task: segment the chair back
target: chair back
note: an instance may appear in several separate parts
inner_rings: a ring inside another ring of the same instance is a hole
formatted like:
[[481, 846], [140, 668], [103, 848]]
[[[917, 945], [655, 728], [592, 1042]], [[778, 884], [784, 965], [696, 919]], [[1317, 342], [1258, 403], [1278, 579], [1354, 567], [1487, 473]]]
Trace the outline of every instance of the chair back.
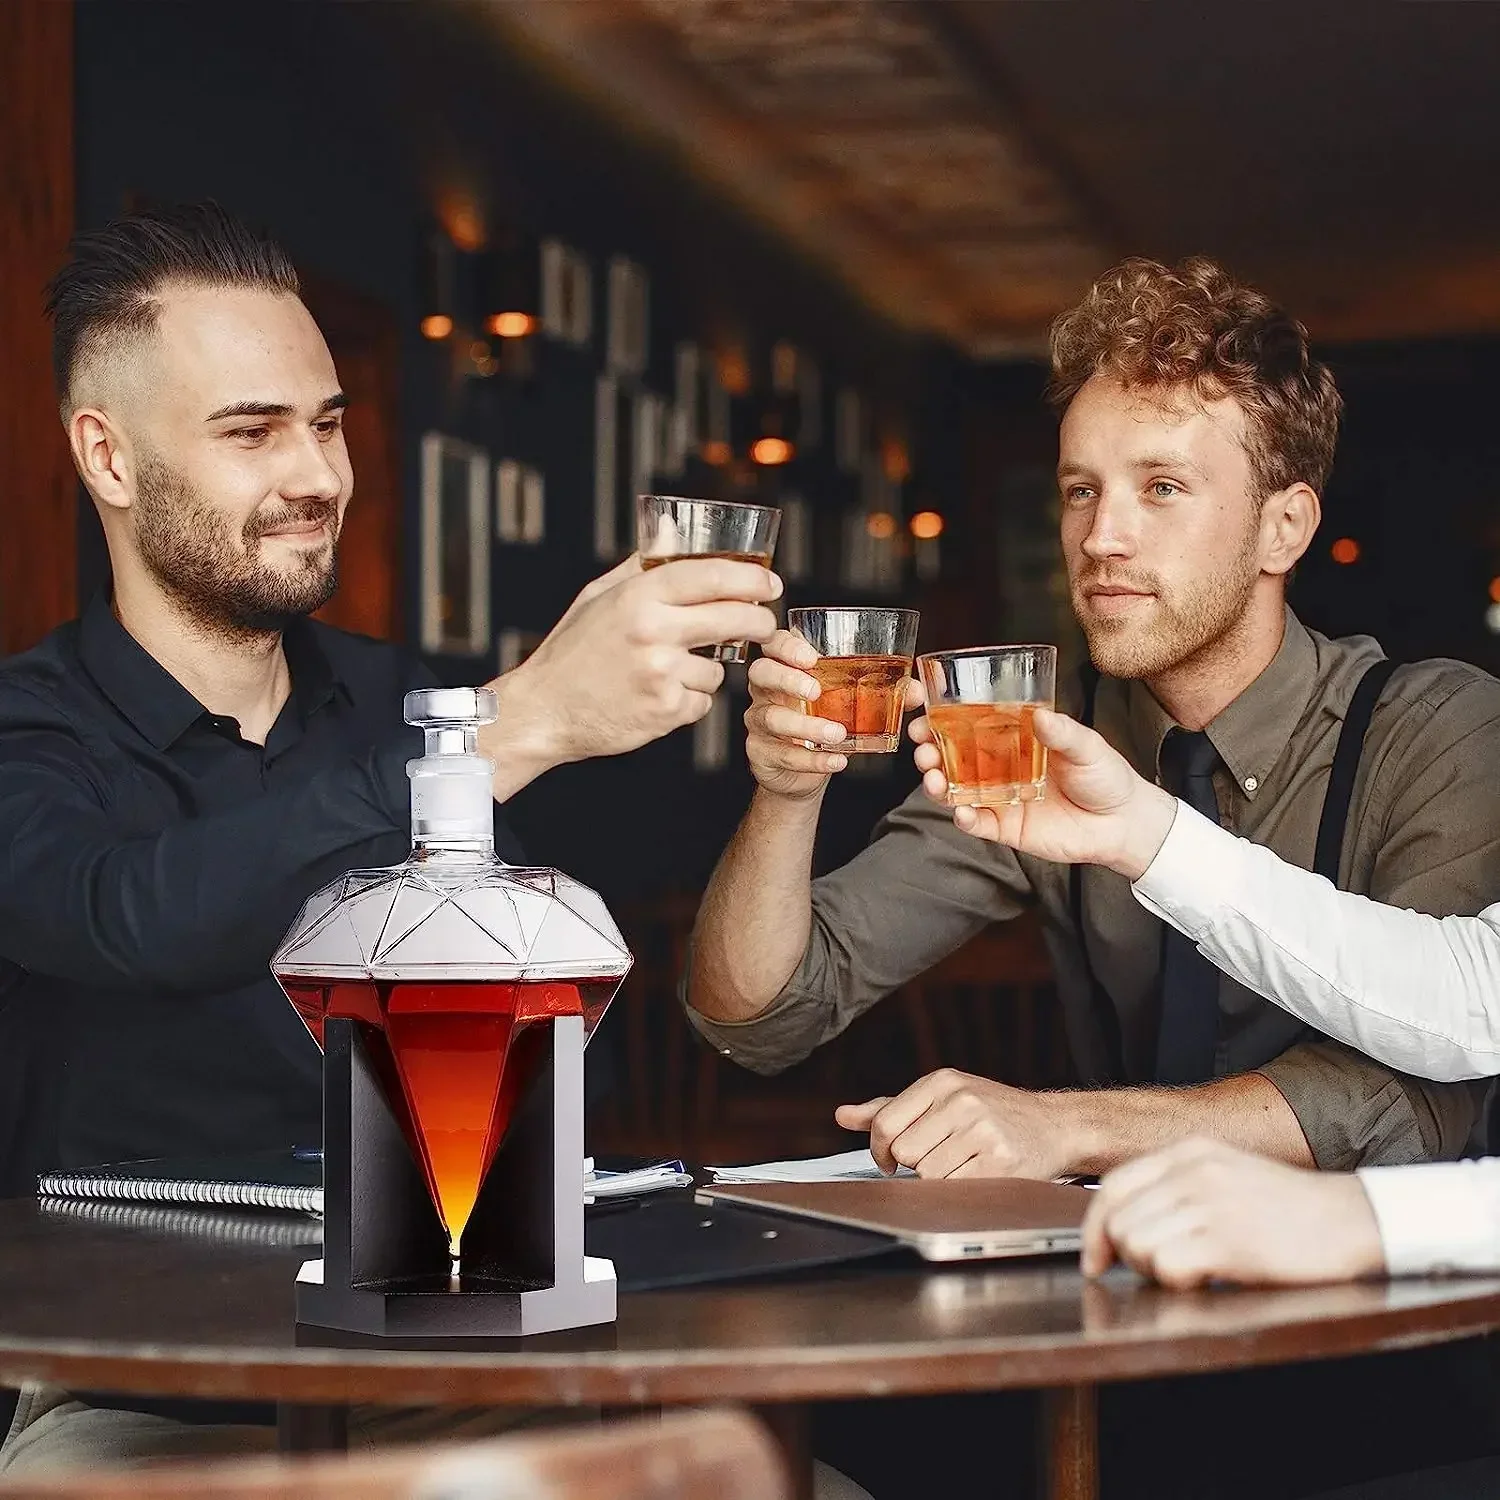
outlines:
[[566, 1429], [472, 1445], [405, 1447], [374, 1455], [275, 1460], [262, 1458], [134, 1468], [123, 1472], [0, 1481], [0, 1500], [791, 1500], [780, 1453], [764, 1427], [747, 1413], [704, 1411], [610, 1424], [598, 1429]]

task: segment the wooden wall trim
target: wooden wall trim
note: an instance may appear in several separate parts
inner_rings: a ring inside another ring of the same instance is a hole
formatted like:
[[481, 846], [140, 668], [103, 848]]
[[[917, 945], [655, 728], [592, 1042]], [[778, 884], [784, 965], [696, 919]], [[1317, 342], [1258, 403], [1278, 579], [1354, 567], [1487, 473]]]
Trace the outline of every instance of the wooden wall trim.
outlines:
[[0, 5], [0, 187], [0, 447], [4, 492], [0, 505], [0, 653], [9, 654], [30, 646], [76, 610], [77, 532], [77, 482], [58, 417], [50, 366], [50, 330], [42, 314], [43, 287], [62, 261], [75, 221], [73, 0], [5, 0]]

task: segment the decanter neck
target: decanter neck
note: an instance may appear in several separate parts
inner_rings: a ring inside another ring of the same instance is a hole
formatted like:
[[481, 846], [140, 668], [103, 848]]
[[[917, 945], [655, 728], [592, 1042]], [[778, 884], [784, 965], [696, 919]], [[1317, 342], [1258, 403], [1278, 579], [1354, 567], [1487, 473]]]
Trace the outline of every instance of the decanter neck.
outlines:
[[430, 723], [423, 725], [426, 757], [463, 755], [475, 757], [478, 753], [478, 724], [471, 722], [457, 723]]
[[409, 863], [422, 865], [432, 868], [456, 869], [481, 865], [503, 866], [505, 862], [499, 859], [495, 851], [493, 837], [469, 840], [437, 839], [414, 836]]
[[411, 829], [414, 860], [493, 860], [493, 762], [479, 752], [479, 725], [496, 721], [497, 702], [491, 689], [419, 689], [407, 694], [402, 709], [407, 722], [424, 728], [425, 754], [406, 763], [411, 785]]
[[414, 851], [427, 850], [480, 855], [486, 850], [493, 857], [493, 763], [486, 757], [461, 753], [436, 753], [408, 762], [407, 771], [411, 781], [411, 830]]

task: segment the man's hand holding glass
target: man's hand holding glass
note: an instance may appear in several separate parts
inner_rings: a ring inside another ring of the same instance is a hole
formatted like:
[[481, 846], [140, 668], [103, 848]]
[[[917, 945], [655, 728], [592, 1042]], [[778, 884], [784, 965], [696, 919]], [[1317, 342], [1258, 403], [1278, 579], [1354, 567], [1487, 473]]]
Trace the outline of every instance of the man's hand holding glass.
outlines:
[[[820, 716], [817, 709], [824, 687], [814, 672], [822, 659], [819, 652], [801, 635], [782, 628], [769, 637], [748, 673], [751, 702], [744, 718], [747, 734], [747, 756], [759, 789], [772, 797], [795, 802], [821, 798], [831, 776], [848, 766], [848, 754], [840, 748], [850, 739], [846, 725], [838, 719]], [[902, 712], [922, 706], [921, 686], [909, 676], [895, 690], [902, 694]]]

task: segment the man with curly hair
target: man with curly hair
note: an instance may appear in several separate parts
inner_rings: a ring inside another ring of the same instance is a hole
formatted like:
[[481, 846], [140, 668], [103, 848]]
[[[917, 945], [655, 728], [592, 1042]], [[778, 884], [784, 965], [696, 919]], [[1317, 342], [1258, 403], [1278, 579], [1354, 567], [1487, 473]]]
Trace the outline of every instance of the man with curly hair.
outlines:
[[[1092, 668], [1060, 691], [1060, 707], [1093, 723], [1138, 771], [1232, 831], [1363, 896], [1438, 916], [1478, 913], [1500, 893], [1500, 682], [1453, 660], [1391, 665], [1371, 638], [1332, 640], [1306, 628], [1285, 604], [1286, 582], [1314, 538], [1342, 406], [1332, 373], [1310, 355], [1306, 330], [1274, 302], [1202, 258], [1173, 267], [1133, 258], [1109, 271], [1052, 328], [1050, 398], [1059, 415], [1060, 541]], [[752, 667], [747, 749], [757, 789], [704, 897], [683, 990], [689, 1020], [721, 1053], [763, 1073], [791, 1065], [992, 923], [1039, 909], [1077, 1074], [1092, 1087], [1033, 1092], [949, 1068], [920, 1078], [896, 1096], [843, 1105], [839, 1123], [868, 1135], [876, 1161], [931, 1177], [1092, 1175], [1194, 1136], [1294, 1166], [1341, 1170], [1457, 1158], [1481, 1131], [1486, 1083], [1416, 1078], [1330, 1038], [1224, 974], [1134, 898], [1126, 874], [1050, 861], [973, 837], [973, 815], [945, 806], [923, 719], [911, 726], [928, 783], [882, 821], [868, 847], [844, 867], [811, 879], [815, 829], [829, 777], [845, 767], [841, 726], [798, 711], [818, 694], [811, 647], [780, 631]], [[1166, 1498], [1289, 1493], [1490, 1450], [1488, 1379], [1464, 1348], [1109, 1392], [1102, 1408], [1107, 1490]], [[940, 1489], [939, 1455], [959, 1473], [995, 1461], [1008, 1408], [999, 1402], [882, 1414], [882, 1430], [901, 1429], [926, 1466], [913, 1482]], [[881, 1495], [902, 1462], [865, 1423], [842, 1461]], [[912, 1445], [910, 1423], [932, 1439]]]
[[[1134, 258], [1109, 271], [1053, 327], [1051, 399], [1060, 419], [1061, 537], [1075, 610], [1093, 659], [1089, 682], [1063, 686], [1062, 706], [1087, 715], [1142, 774], [1197, 797], [1220, 823], [1310, 867], [1321, 828], [1337, 882], [1385, 902], [1441, 915], [1478, 912], [1500, 889], [1500, 682], [1452, 660], [1405, 664], [1380, 683], [1381, 649], [1368, 637], [1332, 641], [1304, 627], [1284, 602], [1287, 579], [1314, 538], [1342, 406], [1331, 371], [1310, 355], [1305, 329], [1272, 301], [1201, 258], [1174, 268]], [[809, 877], [818, 812], [830, 775], [843, 767], [839, 725], [800, 714], [796, 700], [817, 698], [810, 647], [782, 631], [751, 670], [748, 749], [757, 791], [705, 895], [684, 990], [690, 1019], [721, 1052], [760, 1072], [781, 1070], [843, 1030], [857, 1015], [993, 923], [1039, 907], [1078, 1073], [1095, 1087], [1034, 1093], [946, 1068], [893, 1096], [842, 1106], [839, 1123], [868, 1135], [878, 1163], [934, 1176], [1093, 1174], [1188, 1136], [1207, 1136], [1292, 1164], [1338, 1169], [1458, 1157], [1480, 1119], [1483, 1084], [1410, 1078], [1310, 1029], [1173, 941], [1112, 870], [1060, 866], [965, 836], [944, 804], [921, 789], [886, 818], [859, 857], [814, 881]], [[1362, 681], [1373, 712], [1344, 738], [1359, 772], [1350, 788], [1329, 785], [1334, 754]]]

